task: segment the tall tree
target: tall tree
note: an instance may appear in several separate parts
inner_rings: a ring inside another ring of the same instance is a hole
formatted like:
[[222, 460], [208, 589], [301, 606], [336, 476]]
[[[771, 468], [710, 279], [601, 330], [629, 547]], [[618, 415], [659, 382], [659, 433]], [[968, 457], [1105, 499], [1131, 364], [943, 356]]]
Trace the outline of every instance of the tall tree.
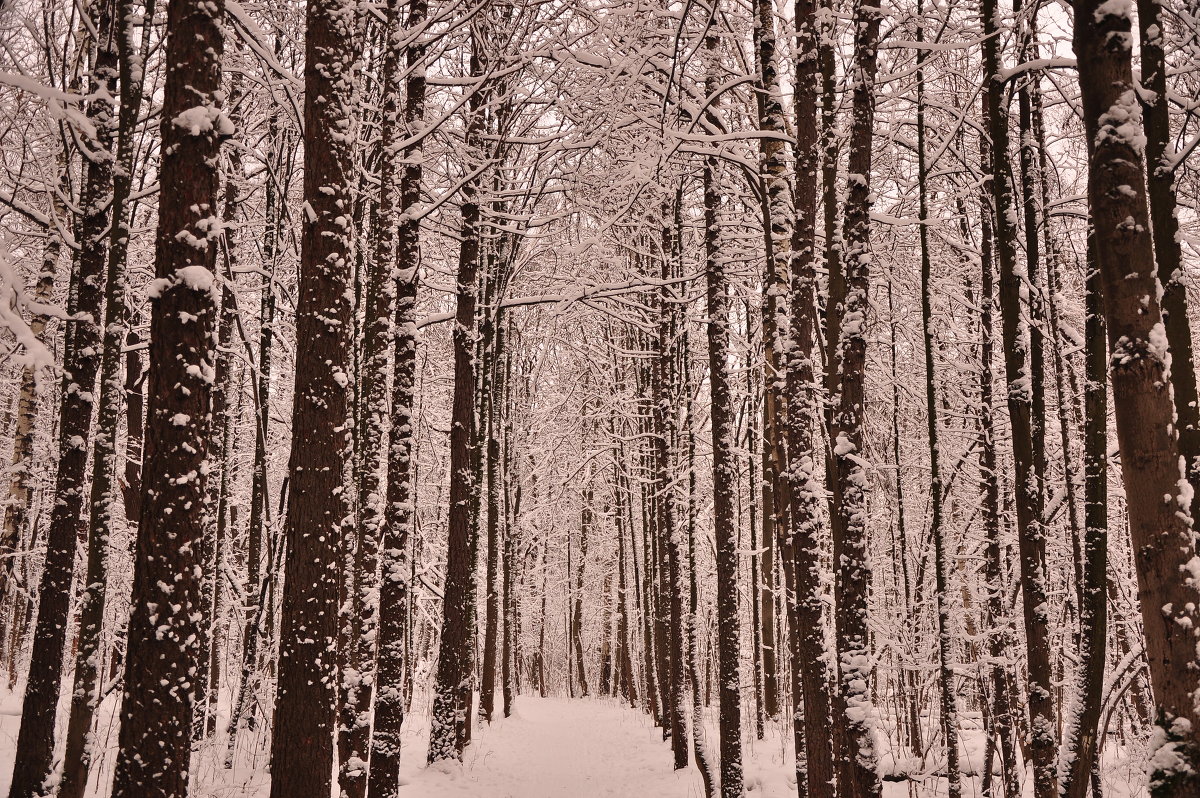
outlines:
[[351, 209], [354, 172], [351, 110], [357, 58], [353, 7], [349, 0], [312, 0], [307, 5], [304, 82], [304, 208], [296, 317], [296, 339], [304, 344], [296, 351], [289, 484], [284, 532], [286, 549], [274, 729], [271, 748], [272, 798], [328, 797], [334, 762], [333, 734], [338, 700], [337, 645], [339, 574], [349, 503], [342, 484], [348, 453], [348, 416], [351, 238], [347, 217]]
[[1134, 548], [1148, 663], [1155, 706], [1149, 765], [1150, 793], [1157, 798], [1192, 795], [1200, 790], [1200, 718], [1195, 703], [1200, 674], [1195, 667], [1197, 637], [1200, 633], [1200, 585], [1191, 515], [1192, 493], [1180, 448], [1169, 372], [1171, 361], [1159, 298], [1160, 289], [1147, 206], [1144, 141], [1131, 63], [1132, 25], [1130, 5], [1081, 0], [1075, 4], [1074, 47], [1079, 65], [1084, 120], [1089, 144], [1088, 201], [1110, 350], [1109, 369], [1131, 541]]
[[118, 751], [112, 794], [119, 797], [156, 796], [183, 798], [189, 794], [191, 733], [200, 645], [201, 592], [199, 555], [207, 521], [205, 509], [212, 385], [215, 365], [217, 297], [213, 271], [222, 229], [217, 214], [220, 142], [234, 132], [222, 108], [223, 2], [169, 1], [166, 59], [171, 64], [164, 87], [162, 123], [163, 156], [159, 179], [172, 189], [161, 195], [157, 233], [149, 357], [149, 398], [141, 500]]
[[381, 540], [381, 570], [376, 690], [370, 754], [369, 794], [374, 798], [394, 798], [399, 788], [399, 768], [408, 658], [409, 548], [414, 516], [415, 476], [413, 465], [416, 350], [416, 302], [420, 248], [420, 226], [414, 212], [421, 195], [422, 170], [420, 129], [424, 121], [426, 80], [424, 70], [425, 46], [424, 33], [428, 12], [427, 0], [410, 0], [406, 22], [406, 61], [404, 127], [407, 137], [400, 177], [399, 210], [401, 214], [396, 234], [395, 255], [396, 302], [393, 319], [394, 370], [389, 431], [387, 501]]
[[981, 6], [985, 84], [984, 124], [990, 140], [990, 200], [1000, 278], [999, 297], [1008, 406], [1013, 454], [1022, 601], [1026, 643], [1026, 665], [1029, 679], [1028, 706], [1030, 729], [1030, 757], [1034, 768], [1035, 798], [1053, 798], [1056, 788], [1055, 766], [1056, 730], [1046, 595], [1044, 499], [1042, 480], [1044, 473], [1039, 419], [1035, 414], [1035, 391], [1033, 386], [1034, 356], [1027, 314], [1021, 300], [1029, 274], [1018, 265], [1016, 211], [1009, 153], [1009, 118], [999, 45], [999, 10], [994, 0], [984, 0]]
[[[738, 483], [732, 393], [728, 371], [730, 356], [730, 301], [721, 249], [719, 174], [717, 155], [710, 153], [705, 156], [703, 180], [706, 296], [713, 472], [713, 525], [716, 544], [720, 763], [720, 791], [723, 798], [741, 798], [744, 794], [742, 753], [739, 654], [741, 645], [738, 588], [739, 568], [734, 510], [734, 491]], [[703, 46], [706, 60], [705, 91], [707, 96], [716, 97], [720, 72], [720, 39], [718, 26], [710, 24], [705, 33]], [[713, 0], [709, 16], [714, 20], [719, 12], [719, 2]]]
[[480, 167], [485, 157], [482, 140], [486, 120], [483, 115], [485, 70], [484, 44], [486, 32], [479, 30], [480, 22], [473, 22], [470, 39], [470, 83], [467, 87], [464, 152], [470, 174], [461, 187], [461, 239], [457, 275], [454, 337], [454, 381], [450, 451], [451, 488], [448, 521], [448, 547], [440, 648], [434, 692], [428, 762], [461, 758], [468, 739], [467, 727], [472, 704], [473, 624], [475, 595], [474, 556], [478, 517], [473, 511], [477, 495], [476, 363], [475, 356], [477, 282], [480, 259]]
[[38, 607], [28, 679], [24, 695], [10, 796], [18, 798], [42, 793], [51, 774], [55, 724], [69, 623], [68, 618], [77, 542], [86, 536], [86, 467], [91, 436], [94, 395], [102, 343], [100, 322], [108, 247], [109, 210], [113, 187], [113, 140], [117, 127], [112, 100], [116, 93], [118, 70], [114, 0], [97, 0], [89, 6], [87, 28], [91, 32], [87, 116], [92, 132], [80, 147], [84, 173], [77, 232], [80, 247], [73, 277], [74, 306], [67, 308], [74, 321], [65, 346], [59, 411], [58, 462], [49, 530], [46, 535], [46, 553], [38, 593]]
[[[79, 627], [71, 708], [67, 730], [63, 777], [58, 792], [65, 798], [82, 798], [94, 753], [92, 727], [101, 692], [101, 627], [103, 623], [108, 572], [108, 550], [117, 519], [117, 435], [125, 392], [122, 356], [127, 334], [129, 313], [126, 268], [131, 225], [127, 205], [132, 190], [136, 151], [136, 128], [141, 107], [143, 74], [136, 22], [144, 4], [115, 0], [112, 13], [117, 14], [114, 33], [120, 86], [111, 208], [112, 221], [107, 260], [97, 425], [92, 448], [92, 474], [85, 582], [80, 596]], [[131, 418], [129, 424], [139, 424], [139, 419]]]
[[867, 603], [871, 574], [868, 549], [866, 493], [867, 471], [863, 456], [863, 437], [867, 332], [871, 253], [871, 173], [878, 41], [882, 10], [870, 0], [857, 0], [854, 7], [855, 45], [850, 84], [852, 88], [852, 115], [848, 161], [848, 185], [843, 222], [845, 295], [837, 312], [837, 356], [840, 372], [831, 432], [834, 459], [833, 510], [837, 518], [833, 543], [835, 573], [835, 622], [839, 687], [834, 717], [842, 741], [837, 775], [839, 792], [856, 796], [879, 795], [880, 787], [871, 722], [871, 670]]

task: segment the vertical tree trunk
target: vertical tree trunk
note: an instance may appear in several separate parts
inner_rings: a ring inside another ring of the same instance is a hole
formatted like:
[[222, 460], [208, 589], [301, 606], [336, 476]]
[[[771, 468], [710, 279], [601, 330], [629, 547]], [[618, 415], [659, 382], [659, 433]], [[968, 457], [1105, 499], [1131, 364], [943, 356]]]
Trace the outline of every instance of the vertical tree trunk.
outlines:
[[1001, 71], [998, 38], [999, 12], [994, 0], [984, 0], [981, 10], [985, 39], [983, 45], [985, 88], [984, 122], [991, 140], [991, 203], [995, 227], [995, 242], [1000, 270], [1000, 304], [1008, 405], [1012, 434], [1021, 579], [1029, 686], [1028, 710], [1031, 729], [1030, 754], [1033, 765], [1035, 798], [1053, 798], [1056, 789], [1055, 768], [1055, 714], [1052, 690], [1044, 561], [1045, 542], [1043, 494], [1040, 420], [1036, 415], [1032, 372], [1042, 370], [1030, 360], [1040, 356], [1040, 346], [1034, 347], [1030, 340], [1041, 332], [1031, 331], [1022, 311], [1022, 281], [1028, 279], [1017, 263], [1016, 207], [1010, 180], [1008, 117]]
[[1162, 285], [1161, 310], [1171, 355], [1170, 378], [1175, 400], [1180, 453], [1186, 459], [1188, 479], [1192, 487], [1190, 514], [1194, 521], [1200, 514], [1200, 396], [1198, 392], [1186, 285], [1183, 280], [1182, 253], [1175, 189], [1175, 166], [1170, 147], [1172, 139], [1164, 47], [1166, 42], [1161, 0], [1137, 0], [1142, 90], [1138, 92], [1145, 124], [1145, 156], [1148, 173], [1147, 189], [1152, 236], [1159, 280]]
[[1107, 643], [1107, 593], [1108, 571], [1107, 542], [1108, 503], [1107, 490], [1107, 428], [1108, 424], [1106, 331], [1103, 313], [1103, 294], [1094, 238], [1089, 236], [1086, 288], [1085, 488], [1084, 580], [1080, 610], [1079, 661], [1075, 677], [1075, 688], [1063, 736], [1060, 793], [1065, 798], [1085, 798], [1098, 759], [1100, 718], [1103, 710]]
[[[921, 274], [921, 302], [931, 499], [930, 506], [930, 535], [933, 539], [937, 624], [941, 727], [946, 749], [946, 778], [949, 798], [959, 798], [962, 793], [958, 752], [958, 726], [953, 674], [950, 661], [952, 650], [947, 572], [946, 531], [943, 527], [944, 486], [940, 462], [936, 380], [934, 353], [932, 265], [928, 237], [928, 195], [926, 154], [924, 66], [928, 51], [920, 48], [917, 53], [916, 89], [918, 182], [919, 186], [919, 231]], [[917, 0], [917, 43], [924, 43], [921, 0]]]
[[489, 284], [488, 301], [483, 311], [482, 332], [483, 357], [489, 361], [488, 379], [481, 387], [481, 414], [486, 420], [485, 468], [487, 481], [487, 536], [484, 649], [481, 674], [480, 715], [490, 723], [494, 716], [496, 677], [501, 617], [501, 603], [500, 564], [503, 530], [503, 483], [500, 438], [502, 412], [498, 398], [503, 396], [503, 319], [501, 305], [505, 284], [504, 274], [505, 268], [500, 258], [494, 256], [488, 259], [493, 267], [485, 278]]
[[312, 0], [307, 7], [305, 48], [304, 153], [304, 204], [296, 320], [296, 340], [304, 343], [296, 352], [291, 444], [284, 536], [286, 543], [274, 728], [271, 748], [272, 798], [328, 797], [333, 774], [334, 754], [333, 736], [338, 700], [337, 658], [339, 579], [349, 506], [342, 482], [349, 451], [349, 402], [351, 226], [345, 222], [352, 204], [353, 170], [352, 97], [358, 46], [354, 40], [354, 15], [347, 0]]
[[379, 634], [379, 604], [382, 587], [379, 575], [381, 540], [386, 518], [384, 470], [388, 459], [388, 368], [397, 290], [393, 274], [397, 260], [396, 206], [399, 187], [396, 177], [398, 152], [390, 145], [401, 129], [400, 82], [405, 32], [400, 21], [399, 0], [387, 0], [383, 29], [381, 83], [379, 192], [374, 217], [375, 227], [363, 330], [363, 347], [359, 397], [360, 433], [356, 481], [358, 520], [352, 566], [355, 572], [356, 611], [346, 620], [349, 649], [345, 654], [347, 670], [341, 677], [342, 716], [338, 736], [339, 758], [339, 787], [344, 798], [364, 798], [368, 788], [373, 692], [376, 681], [376, 644]]
[[817, 170], [820, 156], [817, 120], [817, 26], [815, 2], [803, 0], [795, 5], [795, 23], [799, 56], [796, 67], [795, 114], [796, 146], [794, 213], [791, 274], [791, 355], [787, 361], [789, 478], [791, 490], [791, 523], [781, 540], [780, 551], [788, 578], [787, 615], [792, 678], [792, 719], [797, 759], [797, 791], [799, 798], [826, 798], [833, 795], [834, 770], [828, 687], [829, 682], [821, 579], [821, 524], [824, 489], [817, 474], [818, 460], [811, 421], [821, 413], [815, 350], [817, 346], [816, 257]]
[[117, 435], [125, 389], [122, 371], [122, 349], [125, 344], [129, 313], [127, 302], [126, 261], [131, 225], [126, 205], [131, 191], [136, 148], [136, 127], [141, 106], [141, 56], [135, 34], [135, 17], [142, 9], [140, 4], [116, 0], [112, 5], [114, 14], [119, 14], [112, 36], [116, 51], [120, 88], [116, 141], [116, 167], [112, 173], [113, 186], [111, 208], [113, 226], [108, 251], [97, 427], [92, 449], [92, 476], [85, 584], [80, 597], [79, 624], [73, 690], [64, 757], [64, 769], [59, 791], [65, 798], [81, 798], [86, 786], [95, 747], [91, 739], [93, 718], [101, 697], [101, 628], [104, 617], [108, 549], [116, 521], [117, 479]]
[[[730, 314], [727, 282], [720, 250], [719, 206], [720, 198], [716, 172], [718, 163], [715, 155], [705, 157], [704, 180], [705, 260], [713, 470], [714, 532], [716, 543], [720, 761], [720, 790], [723, 798], [741, 798], [744, 794], [742, 755], [739, 660], [740, 628], [738, 597], [738, 561], [733, 494], [737, 481], [732, 399], [728, 375]], [[709, 62], [704, 89], [709, 96], [714, 96], [718, 79], [719, 40], [717, 29], [710, 25], [703, 44]]]
[[576, 571], [568, 573], [568, 579], [573, 581], [572, 604], [570, 611], [570, 637], [569, 644], [572, 648], [575, 673], [571, 675], [572, 685], [579, 684], [583, 698], [590, 694], [586, 673], [582, 637], [583, 585], [589, 539], [593, 516], [593, 511], [591, 505], [593, 496], [590, 484], [583, 490], [578, 553], [579, 564]]
[[[1003, 796], [1010, 798], [1020, 793], [1009, 677], [1005, 663], [1014, 645], [1004, 604], [1003, 566], [1000, 539], [1000, 488], [995, 420], [994, 380], [993, 365], [995, 346], [994, 316], [995, 298], [993, 255], [994, 251], [991, 201], [988, 196], [981, 196], [981, 309], [979, 325], [980, 343], [980, 392], [979, 411], [982, 440], [979, 463], [982, 474], [982, 513], [984, 536], [984, 577], [987, 593], [985, 606], [988, 623], [997, 626], [988, 637], [991, 693], [990, 720], [1000, 744]], [[992, 174], [991, 151], [985, 137], [981, 137], [980, 148], [981, 171], [986, 175]], [[985, 95], [981, 101], [985, 114], [989, 100]], [[993, 792], [985, 791], [987, 798], [996, 798]]]
[[92, 425], [93, 395], [101, 353], [102, 285], [109, 245], [109, 210], [113, 187], [113, 138], [117, 126], [111, 99], [115, 94], [118, 67], [114, 0], [98, 0], [88, 10], [92, 35], [87, 115], [95, 131], [84, 152], [84, 182], [80, 198], [79, 241], [76, 305], [67, 309], [75, 319], [65, 345], [59, 425], [59, 457], [44, 566], [39, 587], [37, 619], [22, 711], [10, 795], [17, 798], [39, 794], [51, 773], [56, 713], [60, 690], [77, 542], [86, 536], [85, 508], [86, 468]]
[[[699, 591], [699, 578], [696, 560], [695, 507], [696, 479], [695, 462], [695, 441], [691, 393], [689, 390], [687, 409], [687, 477], [688, 481], [687, 526], [687, 547], [689, 594], [688, 604], [687, 667], [692, 703], [692, 739], [694, 756], [704, 784], [705, 798], [720, 798], [714, 765], [707, 745], [704, 724], [704, 695], [700, 688], [699, 669], [699, 658], [700, 619], [698, 613]], [[706, 160], [705, 179], [711, 180]]]
[[834, 719], [844, 740], [844, 750], [840, 752], [838, 774], [839, 793], [863, 797], [880, 794], [871, 721], [871, 673], [867, 602], [871, 579], [866, 520], [867, 474], [863, 456], [864, 395], [871, 252], [870, 243], [870, 189], [877, 51], [881, 9], [870, 0], [855, 1], [855, 53], [851, 81], [853, 96], [848, 163], [849, 173], [843, 232], [845, 240], [845, 298], [839, 311], [837, 352], [840, 376], [831, 432], [836, 467], [832, 494], [836, 521], [834, 540], [836, 623], [839, 688]]
[[115, 797], [154, 796], [182, 798], [188, 794], [190, 746], [201, 617], [200, 548], [206, 525], [205, 500], [217, 308], [214, 268], [221, 229], [216, 217], [219, 181], [219, 144], [234, 131], [221, 106], [224, 3], [171, 0], [168, 7], [167, 74], [163, 100], [161, 184], [170, 188], [160, 199], [151, 326], [148, 416], [141, 515], [138, 532], [118, 754], [112, 793]]
[[[686, 689], [682, 646], [683, 600], [680, 539], [677, 533], [677, 518], [672, 471], [672, 449], [677, 438], [673, 402], [676, 384], [677, 309], [673, 301], [673, 289], [664, 282], [659, 294], [657, 342], [658, 347], [651, 377], [653, 434], [651, 439], [653, 448], [652, 456], [658, 550], [659, 630], [662, 639], [655, 640], [661, 656], [660, 681], [664, 698], [663, 711], [664, 732], [671, 737], [675, 769], [682, 769], [688, 766]], [[679, 201], [677, 196], [673, 204], [664, 202], [663, 250], [660, 276], [665, 282], [674, 277], [678, 246]]]
[[[477, 280], [480, 257], [479, 175], [467, 180], [461, 188], [461, 243], [458, 267], [455, 326], [453, 336], [454, 358], [454, 379], [450, 457], [451, 483], [447, 558], [440, 651], [434, 692], [428, 762], [461, 758], [466, 744], [472, 692], [471, 682], [474, 660], [474, 553], [478, 519], [473, 510], [478, 492], [476, 460], [477, 438], [475, 415], [476, 368], [474, 352]], [[485, 68], [479, 31], [472, 30], [470, 70], [474, 85], [469, 86], [464, 152], [468, 168], [474, 168], [483, 158], [481, 135], [484, 130], [482, 94]]]
[[775, 13], [772, 0], [755, 0], [754, 32], [758, 61], [758, 120], [760, 129], [776, 136], [760, 138], [765, 228], [766, 265], [764, 283], [763, 329], [766, 358], [764, 362], [764, 393], [767, 409], [764, 415], [763, 476], [763, 536], [761, 611], [762, 659], [764, 712], [772, 721], [779, 715], [779, 698], [775, 606], [775, 537], [785, 533], [782, 525], [786, 510], [778, 487], [788, 464], [784, 462], [786, 422], [784, 340], [786, 334], [788, 253], [793, 226], [786, 175], [786, 126], [777, 74], [776, 55]]
[[1074, 45], [1079, 65], [1085, 125], [1089, 142], [1088, 196], [1110, 348], [1110, 375], [1130, 531], [1135, 558], [1151, 682], [1156, 707], [1150, 754], [1150, 793], [1156, 797], [1194, 795], [1200, 790], [1200, 718], [1194, 700], [1200, 681], [1194, 662], [1200, 623], [1200, 585], [1191, 515], [1192, 493], [1180, 449], [1168, 373], [1171, 357], [1158, 299], [1159, 290], [1143, 172], [1143, 141], [1131, 66], [1132, 33], [1129, 6], [1080, 0], [1075, 7]]

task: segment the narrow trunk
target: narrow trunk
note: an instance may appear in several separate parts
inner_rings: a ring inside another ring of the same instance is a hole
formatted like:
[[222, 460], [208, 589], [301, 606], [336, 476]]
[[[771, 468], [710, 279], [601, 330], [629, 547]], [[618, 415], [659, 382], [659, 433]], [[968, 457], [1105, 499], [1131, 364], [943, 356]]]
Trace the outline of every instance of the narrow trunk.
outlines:
[[843, 230], [845, 241], [845, 297], [838, 311], [837, 356], [840, 372], [831, 430], [835, 476], [832, 494], [836, 522], [834, 538], [836, 629], [839, 685], [834, 720], [843, 741], [838, 770], [839, 792], [862, 797], [878, 795], [880, 788], [871, 722], [871, 662], [867, 622], [871, 571], [868, 552], [866, 492], [868, 476], [863, 457], [864, 402], [871, 251], [870, 240], [870, 187], [877, 55], [881, 10], [869, 0], [857, 0], [855, 7], [855, 52], [852, 79], [852, 125], [849, 142], [848, 183]]
[[[113, 189], [113, 140], [117, 127], [111, 98], [115, 96], [118, 65], [114, 0], [97, 0], [88, 10], [92, 35], [87, 115], [95, 131], [83, 152], [84, 172], [77, 237], [79, 241], [75, 306], [67, 309], [74, 319], [65, 344], [59, 422], [59, 458], [45, 559], [38, 594], [38, 608], [27, 686], [24, 694], [10, 796], [21, 798], [42, 792], [44, 780], [51, 777], [56, 712], [61, 686], [61, 673], [70, 622], [68, 618], [74, 572], [74, 562], [79, 541], [87, 539], [85, 511], [86, 468], [92, 429], [93, 396], [103, 343], [101, 321], [102, 287], [109, 246], [109, 212]], [[109, 356], [119, 360], [121, 339], [117, 339], [117, 349]], [[85, 620], [93, 624], [98, 638], [98, 621], [90, 615]], [[102, 545], [93, 546], [102, 557]]]

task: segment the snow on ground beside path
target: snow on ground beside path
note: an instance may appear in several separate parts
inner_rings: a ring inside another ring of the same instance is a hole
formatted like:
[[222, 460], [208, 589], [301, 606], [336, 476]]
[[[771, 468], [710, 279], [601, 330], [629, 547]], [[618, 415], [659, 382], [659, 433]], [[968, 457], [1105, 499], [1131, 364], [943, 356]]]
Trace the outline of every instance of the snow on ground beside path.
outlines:
[[[670, 747], [645, 713], [611, 699], [518, 696], [513, 717], [498, 719], [492, 726], [476, 720], [474, 737], [462, 763], [445, 763], [427, 768], [425, 762], [429, 734], [428, 695], [421, 691], [404, 725], [400, 796], [414, 798], [703, 798], [702, 781], [693, 761], [686, 770], [673, 771]], [[266, 735], [241, 734], [234, 768], [224, 769], [228, 704], [221, 701], [216, 737], [201, 747], [194, 761], [197, 798], [267, 798], [269, 793], [268, 748]], [[790, 732], [780, 724], [768, 724], [763, 741], [749, 732], [743, 736], [746, 798], [792, 798], [796, 795]], [[1105, 798], [1146, 798], [1141, 752], [1133, 756], [1111, 742], [1105, 749], [1103, 776]], [[109, 798], [116, 744], [116, 690], [108, 695], [100, 710], [101, 753], [86, 793], [89, 798]], [[0, 690], [0, 796], [7, 793], [20, 718], [20, 691]], [[946, 781], [932, 774], [909, 781], [890, 781], [883, 784], [883, 798], [945, 798]], [[981, 732], [967, 729], [960, 750], [965, 764], [978, 764], [983, 747]], [[878, 739], [884, 773], [909, 763], [895, 761], [886, 734]], [[712, 754], [717, 752], [715, 707], [709, 709], [705, 725]], [[964, 778], [963, 798], [981, 798], [980, 778]], [[1032, 780], [1026, 771], [1021, 779], [1025, 798], [1032, 797]], [[59, 706], [59, 735], [65, 730], [66, 696]], [[940, 762], [926, 761], [923, 772], [938, 771]]]

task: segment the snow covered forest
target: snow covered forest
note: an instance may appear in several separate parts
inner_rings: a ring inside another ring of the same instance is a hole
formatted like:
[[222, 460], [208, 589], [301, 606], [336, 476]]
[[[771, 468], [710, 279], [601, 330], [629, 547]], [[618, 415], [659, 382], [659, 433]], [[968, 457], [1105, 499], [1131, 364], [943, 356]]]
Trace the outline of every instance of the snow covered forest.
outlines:
[[0, 458], [0, 787], [12, 798], [592, 798], [1192, 798], [1200, 795], [1200, 411], [1196, 349], [1200, 284], [1200, 4], [1184, 0], [0, 0]]

